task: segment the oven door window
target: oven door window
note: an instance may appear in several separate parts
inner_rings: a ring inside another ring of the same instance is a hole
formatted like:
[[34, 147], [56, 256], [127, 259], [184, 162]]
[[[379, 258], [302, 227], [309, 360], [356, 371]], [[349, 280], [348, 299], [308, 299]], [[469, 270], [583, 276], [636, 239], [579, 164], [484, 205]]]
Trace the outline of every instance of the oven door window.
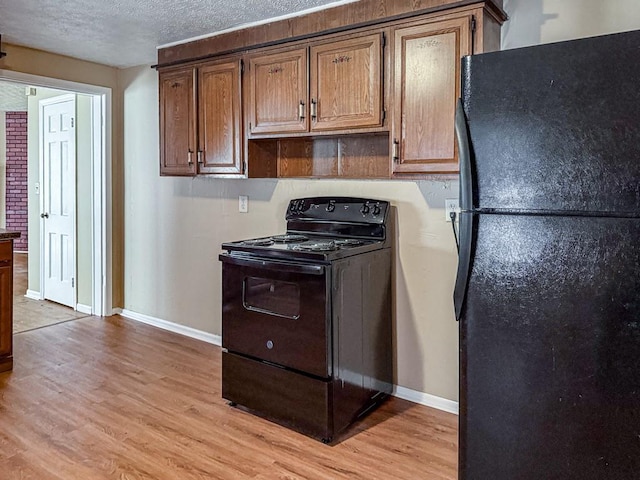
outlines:
[[300, 316], [300, 289], [298, 284], [271, 279], [256, 277], [245, 277], [243, 284], [243, 302], [244, 308], [248, 310], [291, 319], [298, 319]]

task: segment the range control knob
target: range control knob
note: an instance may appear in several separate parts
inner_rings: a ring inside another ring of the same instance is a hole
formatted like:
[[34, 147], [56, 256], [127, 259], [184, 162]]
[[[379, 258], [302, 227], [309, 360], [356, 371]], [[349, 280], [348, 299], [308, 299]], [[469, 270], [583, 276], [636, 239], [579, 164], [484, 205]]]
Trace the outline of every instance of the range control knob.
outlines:
[[380, 204], [375, 204], [377, 205], [374, 205], [372, 214], [374, 217], [379, 215], [381, 213], [381, 209], [379, 205]]
[[333, 212], [335, 209], [335, 201], [331, 200], [327, 205], [326, 210], [328, 212]]
[[366, 203], [361, 207], [360, 211], [362, 214], [363, 215], [367, 215], [370, 211], [370, 207], [368, 203]]

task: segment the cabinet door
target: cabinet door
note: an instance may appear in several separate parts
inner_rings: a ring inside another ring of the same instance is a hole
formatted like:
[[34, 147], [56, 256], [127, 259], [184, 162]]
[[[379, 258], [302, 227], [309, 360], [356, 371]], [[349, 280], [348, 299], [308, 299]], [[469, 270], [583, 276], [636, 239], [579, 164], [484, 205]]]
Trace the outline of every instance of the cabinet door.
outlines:
[[394, 107], [391, 138], [394, 164], [393, 169], [394, 174], [413, 173], [452, 173], [458, 171], [458, 157], [454, 134], [454, 118], [456, 101], [460, 95], [460, 58], [471, 53], [472, 38], [470, 16], [394, 30], [394, 78], [393, 99]]
[[13, 326], [12, 313], [13, 302], [12, 281], [12, 267], [11, 263], [4, 262], [0, 262], [0, 363], [2, 363], [2, 357], [12, 356], [12, 330]]
[[250, 95], [248, 105], [250, 134], [275, 133], [306, 132], [308, 128], [308, 112], [307, 98], [308, 94], [307, 73], [307, 49], [299, 49], [270, 55], [253, 57], [249, 61], [249, 81]]
[[380, 126], [382, 122], [382, 33], [311, 47], [310, 55], [311, 131]]
[[242, 173], [242, 148], [241, 95], [240, 77], [241, 67], [240, 60], [231, 62], [201, 67], [199, 71], [198, 91], [199, 109], [199, 119], [198, 136], [199, 148], [197, 153], [198, 173]]
[[160, 175], [196, 175], [196, 124], [195, 69], [189, 68], [167, 72], [159, 72], [160, 125]]

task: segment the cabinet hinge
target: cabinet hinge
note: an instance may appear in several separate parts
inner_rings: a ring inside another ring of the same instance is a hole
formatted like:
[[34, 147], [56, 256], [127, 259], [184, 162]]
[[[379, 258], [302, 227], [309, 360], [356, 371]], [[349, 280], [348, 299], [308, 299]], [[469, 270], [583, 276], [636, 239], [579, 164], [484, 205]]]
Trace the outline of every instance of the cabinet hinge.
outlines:
[[243, 172], [241, 173], [248, 174], [248, 171], [247, 160], [244, 160], [243, 163]]
[[72, 288], [75, 288], [75, 279], [73, 278], [71, 278], [71, 284]]
[[245, 69], [245, 65], [243, 60], [240, 60], [240, 72], [243, 73], [244, 73]]
[[383, 124], [386, 118], [386, 112], [387, 114], [386, 110], [383, 110], [382, 114], [382, 118], [381, 120]]
[[384, 49], [386, 46], [386, 36], [384, 32], [382, 34], [382, 48]]
[[73, 128], [75, 123], [74, 120], [74, 118], [71, 118], [71, 127]]
[[476, 29], [476, 20], [475, 15], [472, 15], [471, 17], [470, 24], [471, 32], [474, 33], [475, 33]]

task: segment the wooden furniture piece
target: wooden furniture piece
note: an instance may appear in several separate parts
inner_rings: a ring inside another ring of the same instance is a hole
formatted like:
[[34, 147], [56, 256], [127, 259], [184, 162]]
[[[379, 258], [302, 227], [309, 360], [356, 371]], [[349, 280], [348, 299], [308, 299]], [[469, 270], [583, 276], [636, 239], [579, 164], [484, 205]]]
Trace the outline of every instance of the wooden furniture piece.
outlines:
[[232, 174], [242, 174], [242, 136], [241, 87], [240, 83], [242, 64], [238, 58], [221, 62], [206, 63], [198, 67], [179, 68], [160, 72], [159, 84], [160, 88], [160, 156], [161, 160], [160, 171], [161, 175]]
[[[458, 173], [458, 154], [454, 139], [454, 111], [460, 92], [460, 59], [465, 55], [500, 49], [500, 26], [505, 19], [501, 0], [465, 1], [441, 0], [363, 0], [270, 25], [268, 30], [260, 25], [237, 32], [159, 50], [162, 175], [220, 174], [254, 178], [424, 178], [428, 175]], [[222, 91], [230, 92], [219, 99], [218, 89], [202, 75], [212, 61], [229, 65], [240, 57], [248, 69], [223, 81]]]
[[13, 366], [13, 351], [12, 347], [13, 343], [13, 239], [20, 236], [20, 232], [11, 232], [0, 228], [0, 372], [11, 370]]

